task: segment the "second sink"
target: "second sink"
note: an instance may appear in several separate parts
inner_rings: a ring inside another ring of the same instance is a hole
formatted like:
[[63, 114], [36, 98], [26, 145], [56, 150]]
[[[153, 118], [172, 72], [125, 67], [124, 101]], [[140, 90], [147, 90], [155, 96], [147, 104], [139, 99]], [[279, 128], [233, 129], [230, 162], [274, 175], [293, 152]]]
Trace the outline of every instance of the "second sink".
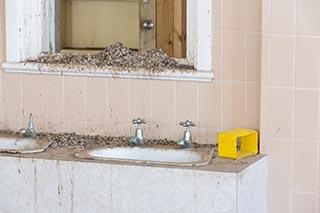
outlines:
[[104, 148], [96, 149], [78, 153], [74, 155], [79, 158], [90, 159], [102, 160], [107, 161], [122, 161], [136, 163], [157, 164], [161, 164], [181, 166], [196, 166], [205, 165], [211, 162], [211, 160], [213, 153], [213, 149], [194, 149], [186, 150], [170, 148], [165, 148], [161, 147], [157, 148], [149, 147], [118, 147], [114, 148]]
[[5, 153], [12, 153], [21, 154], [36, 153], [44, 151], [44, 150], [52, 143], [46, 140], [43, 140], [31, 138], [27, 138], [19, 135], [14, 135], [0, 134], [0, 152]]

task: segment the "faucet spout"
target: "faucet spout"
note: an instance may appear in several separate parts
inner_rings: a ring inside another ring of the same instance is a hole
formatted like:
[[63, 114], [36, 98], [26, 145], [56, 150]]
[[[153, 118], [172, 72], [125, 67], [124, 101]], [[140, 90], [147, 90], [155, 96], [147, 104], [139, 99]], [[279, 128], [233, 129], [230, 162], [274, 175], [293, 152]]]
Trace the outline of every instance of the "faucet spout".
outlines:
[[34, 126], [35, 126], [33, 121], [33, 117], [32, 113], [30, 113], [29, 118], [28, 128], [26, 129], [22, 129], [20, 130], [20, 134], [24, 136], [25, 137], [31, 138], [35, 138], [36, 136], [36, 132]]
[[177, 144], [178, 145], [185, 149], [189, 149], [192, 148], [192, 139], [191, 134], [190, 127], [194, 127], [196, 125], [191, 121], [187, 120], [184, 122], [180, 122], [179, 124], [187, 129], [184, 132], [184, 134], [183, 139], [178, 141]]
[[143, 131], [141, 127], [141, 124], [145, 124], [147, 122], [143, 119], [139, 118], [132, 120], [133, 124], [137, 125], [137, 127], [135, 133], [135, 137], [130, 138], [130, 143], [131, 143], [136, 146], [144, 146], [144, 142]]

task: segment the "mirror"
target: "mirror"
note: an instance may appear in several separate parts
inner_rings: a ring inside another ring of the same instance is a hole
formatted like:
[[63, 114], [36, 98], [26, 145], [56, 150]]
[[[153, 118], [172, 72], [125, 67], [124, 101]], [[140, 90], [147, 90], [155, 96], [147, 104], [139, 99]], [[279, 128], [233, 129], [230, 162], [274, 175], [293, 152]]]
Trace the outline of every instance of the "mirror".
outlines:
[[106, 47], [117, 42], [121, 42], [124, 46], [136, 51], [149, 49], [160, 48], [171, 57], [180, 58], [186, 58], [186, 41], [187, 37], [186, 33], [187, 29], [186, 24], [186, 0], [89, 0], [60, 0], [60, 40], [62, 52], [95, 52], [103, 50]]

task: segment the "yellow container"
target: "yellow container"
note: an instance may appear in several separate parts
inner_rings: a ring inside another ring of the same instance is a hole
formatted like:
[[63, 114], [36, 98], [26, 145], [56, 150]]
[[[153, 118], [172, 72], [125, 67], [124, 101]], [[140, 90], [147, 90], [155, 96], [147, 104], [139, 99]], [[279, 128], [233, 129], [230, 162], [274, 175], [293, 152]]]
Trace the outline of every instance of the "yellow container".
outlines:
[[235, 128], [237, 129], [232, 129], [227, 131], [221, 132], [218, 135], [218, 153], [219, 157], [222, 157], [234, 159], [239, 159], [253, 155], [254, 155], [258, 153], [258, 132], [256, 131], [243, 128]]

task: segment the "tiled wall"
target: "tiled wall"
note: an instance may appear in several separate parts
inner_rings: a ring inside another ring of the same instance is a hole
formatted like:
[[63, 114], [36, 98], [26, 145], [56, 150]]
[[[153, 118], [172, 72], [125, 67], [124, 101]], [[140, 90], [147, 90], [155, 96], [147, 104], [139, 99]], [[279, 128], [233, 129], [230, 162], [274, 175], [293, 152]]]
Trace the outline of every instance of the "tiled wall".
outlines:
[[319, 200], [319, 177], [319, 121], [320, 55], [320, 0], [292, 0], [288, 1], [266, 0], [263, 3], [262, 41], [261, 116], [261, 139], [263, 151], [269, 155], [269, 213], [289, 212], [300, 213], [315, 213], [320, 211]]
[[[133, 126], [130, 119], [137, 117], [144, 117], [148, 123], [144, 126], [146, 137], [164, 137], [175, 139], [182, 137], [183, 128], [178, 125], [179, 121], [190, 119], [198, 125], [193, 131], [194, 139], [201, 142], [216, 142], [216, 132], [233, 127], [242, 127], [259, 128], [260, 90], [260, 60], [261, 0], [216, 0], [214, 4], [215, 42], [215, 70], [216, 78], [213, 83], [195, 83], [164, 81], [114, 79], [94, 78], [9, 74], [1, 71], [2, 96], [1, 127], [17, 130], [27, 125], [28, 112], [33, 112], [38, 131], [61, 132], [74, 132], [88, 134], [121, 135], [133, 135]], [[0, 50], [1, 63], [4, 59], [4, 29], [2, 21], [0, 39], [2, 43]], [[1, 9], [1, 21], [5, 13]], [[2, 9], [5, 0], [0, 0]]]

